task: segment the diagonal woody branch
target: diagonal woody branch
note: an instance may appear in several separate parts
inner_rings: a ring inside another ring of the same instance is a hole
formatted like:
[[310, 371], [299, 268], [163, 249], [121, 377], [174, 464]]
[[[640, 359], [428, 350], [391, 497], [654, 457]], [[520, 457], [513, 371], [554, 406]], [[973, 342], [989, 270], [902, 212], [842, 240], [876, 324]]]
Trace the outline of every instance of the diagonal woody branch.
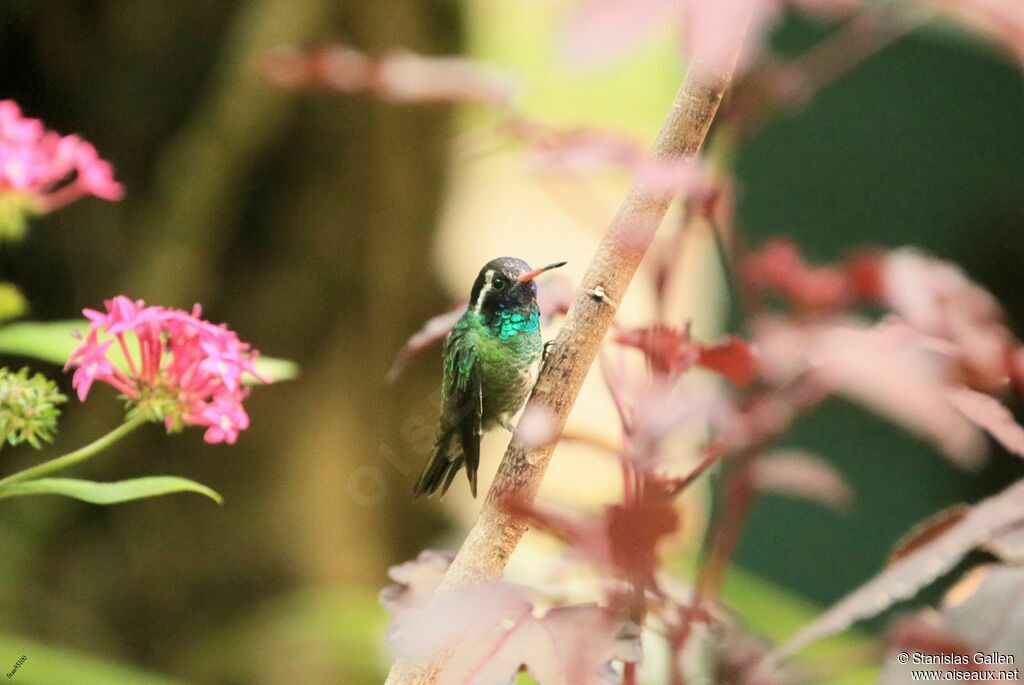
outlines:
[[[552, 416], [559, 435], [627, 288], [673, 199], [672, 193], [650, 188], [637, 180], [631, 188], [598, 247], [582, 281], [529, 400], [527, 411], [538, 408]], [[448, 596], [468, 586], [497, 582], [527, 526], [510, 514], [502, 503], [506, 501], [533, 503], [557, 441], [538, 447], [526, 447], [514, 435], [476, 522], [463, 543], [434, 598]], [[651, 160], [693, 159], [703, 142], [735, 69], [735, 61], [718, 73], [692, 67], [683, 82], [650, 153]], [[441, 653], [422, 663], [395, 662], [385, 685], [432, 685], [451, 655]]]

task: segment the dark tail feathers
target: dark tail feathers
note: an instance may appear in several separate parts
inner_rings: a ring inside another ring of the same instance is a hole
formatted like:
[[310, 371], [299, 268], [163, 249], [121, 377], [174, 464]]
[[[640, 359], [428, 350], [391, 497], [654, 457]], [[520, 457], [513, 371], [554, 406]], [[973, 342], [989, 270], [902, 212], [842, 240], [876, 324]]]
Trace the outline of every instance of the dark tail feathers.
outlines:
[[[421, 475], [413, 489], [414, 497], [429, 496], [439, 490], [441, 497], [445, 494], [458, 473], [466, 463], [460, 446], [455, 439], [455, 430], [448, 430], [438, 436], [433, 454], [425, 466]], [[475, 463], [471, 467], [467, 466], [467, 472], [473, 497], [477, 496], [477, 469]]]

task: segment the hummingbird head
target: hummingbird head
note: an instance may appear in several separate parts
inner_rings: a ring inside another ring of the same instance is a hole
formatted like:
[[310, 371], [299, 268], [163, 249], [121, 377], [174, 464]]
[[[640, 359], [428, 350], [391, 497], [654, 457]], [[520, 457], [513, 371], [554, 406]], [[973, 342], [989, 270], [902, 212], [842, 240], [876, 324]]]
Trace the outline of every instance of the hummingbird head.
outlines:
[[495, 312], [505, 309], [528, 308], [536, 303], [537, 289], [534, 279], [545, 271], [563, 266], [566, 262], [557, 262], [538, 269], [533, 269], [523, 260], [511, 257], [500, 257], [492, 260], [483, 266], [474, 283], [470, 296], [470, 306], [476, 313], [490, 318]]

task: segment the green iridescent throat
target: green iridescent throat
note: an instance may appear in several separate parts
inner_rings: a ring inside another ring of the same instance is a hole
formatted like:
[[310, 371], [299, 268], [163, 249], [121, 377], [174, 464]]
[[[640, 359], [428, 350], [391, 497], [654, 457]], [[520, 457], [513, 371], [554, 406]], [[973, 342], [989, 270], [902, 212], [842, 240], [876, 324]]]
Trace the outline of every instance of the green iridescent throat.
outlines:
[[503, 341], [507, 341], [520, 334], [536, 331], [540, 329], [539, 312], [536, 308], [525, 313], [508, 309], [502, 310], [495, 315], [491, 321], [487, 321], [487, 317], [482, 313], [479, 317], [480, 321], [491, 334]]

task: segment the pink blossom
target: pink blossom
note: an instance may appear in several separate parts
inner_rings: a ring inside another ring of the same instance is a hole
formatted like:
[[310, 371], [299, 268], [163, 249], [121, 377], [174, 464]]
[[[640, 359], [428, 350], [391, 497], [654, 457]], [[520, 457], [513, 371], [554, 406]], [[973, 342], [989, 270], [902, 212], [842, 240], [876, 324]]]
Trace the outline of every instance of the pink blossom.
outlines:
[[79, 398], [84, 401], [95, 381], [105, 382], [119, 390], [129, 402], [131, 410], [151, 420], [162, 421], [169, 432], [181, 430], [185, 425], [206, 426], [204, 438], [209, 443], [235, 443], [240, 432], [249, 426], [249, 418], [242, 404], [249, 391], [242, 384], [246, 375], [268, 383], [254, 368], [258, 353], [224, 325], [215, 325], [200, 318], [201, 310], [197, 304], [192, 313], [155, 306], [147, 307], [143, 301], [119, 296], [105, 302], [105, 311], [87, 309], [82, 312], [89, 321], [89, 333], [71, 356], [66, 367], [76, 367], [72, 382]]
[[109, 340], [101, 344], [96, 342], [94, 333], [90, 331], [90, 338], [82, 345], [89, 345], [82, 353], [77, 362], [78, 367], [73, 376], [73, 384], [80, 400], [84, 401], [95, 379], [104, 377], [113, 374], [114, 368], [107, 358], [107, 352], [113, 341]]
[[39, 120], [24, 117], [18, 105], [12, 100], [1, 100], [0, 105], [0, 200], [16, 198], [27, 212], [49, 212], [64, 206], [86, 195], [92, 195], [109, 200], [120, 200], [124, 193], [123, 187], [114, 179], [111, 165], [99, 157], [94, 146], [74, 135], [62, 136], [55, 132], [47, 130]]
[[214, 396], [212, 403], [207, 405], [200, 413], [201, 422], [208, 426], [203, 438], [210, 443], [226, 442], [233, 445], [236, 441], [239, 431], [246, 429], [249, 424], [249, 417], [242, 407], [241, 403], [223, 396]]

